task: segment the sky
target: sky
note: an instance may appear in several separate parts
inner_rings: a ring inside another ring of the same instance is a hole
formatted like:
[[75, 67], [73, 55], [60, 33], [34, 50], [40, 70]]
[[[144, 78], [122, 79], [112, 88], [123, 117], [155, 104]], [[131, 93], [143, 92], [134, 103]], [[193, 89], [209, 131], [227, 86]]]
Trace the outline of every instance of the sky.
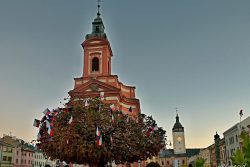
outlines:
[[[246, 0], [211, 0], [207, 1], [193, 0], [168, 1], [164, 0], [102, 0], [101, 5], [101, 14], [113, 52], [112, 63], [112, 74], [118, 75], [120, 81], [127, 85], [136, 86], [136, 95], [140, 100], [142, 112], [153, 117], [167, 132], [168, 140], [172, 142], [172, 128], [175, 122], [176, 108], [178, 108], [180, 120], [185, 129], [186, 147], [191, 148], [200, 148], [210, 146], [213, 142], [213, 135], [217, 132], [222, 137], [225, 131], [239, 121], [239, 111], [243, 108], [243, 120], [250, 115], [250, 18], [250, 1]], [[0, 101], [0, 135], [10, 134], [29, 141], [36, 138], [38, 130], [32, 126], [34, 118], [42, 118], [42, 112], [47, 107], [51, 109], [62, 106], [63, 98], [68, 96], [67, 92], [73, 89], [74, 82], [73, 78], [82, 76], [83, 67], [83, 50], [80, 44], [84, 41], [85, 35], [91, 32], [91, 24], [96, 15], [98, 3], [94, 0], [42, 0], [38, 1], [30, 0], [0, 0]]]

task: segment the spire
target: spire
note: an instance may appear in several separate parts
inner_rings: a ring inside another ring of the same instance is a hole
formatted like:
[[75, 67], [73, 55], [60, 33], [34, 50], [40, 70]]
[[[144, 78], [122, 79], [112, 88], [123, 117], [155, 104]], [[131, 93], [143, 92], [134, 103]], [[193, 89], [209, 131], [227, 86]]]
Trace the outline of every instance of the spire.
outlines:
[[97, 16], [99, 16], [99, 18], [101, 14], [100, 13], [100, 0], [98, 0], [98, 6], [97, 4], [98, 9]]
[[181, 124], [179, 120], [179, 117], [176, 109], [176, 121], [172, 129], [172, 131], [177, 132], [183, 132], [184, 130], [184, 128]]
[[101, 15], [100, 12], [100, 0], [98, 0], [97, 11], [97, 16], [92, 23], [92, 32], [91, 34], [87, 34], [86, 37], [86, 39], [88, 39], [92, 37], [98, 37], [102, 38], [107, 39], [107, 37], [104, 31], [105, 28], [102, 20], [100, 16]]

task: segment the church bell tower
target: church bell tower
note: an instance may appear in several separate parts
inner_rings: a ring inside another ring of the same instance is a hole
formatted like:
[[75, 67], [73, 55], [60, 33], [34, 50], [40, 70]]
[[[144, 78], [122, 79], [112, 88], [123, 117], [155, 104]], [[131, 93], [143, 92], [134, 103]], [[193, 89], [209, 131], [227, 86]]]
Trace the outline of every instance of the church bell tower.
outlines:
[[78, 78], [74, 78], [75, 82], [73, 90], [69, 91], [70, 99], [71, 99], [68, 105], [73, 105], [79, 101], [83, 101], [87, 98], [94, 98], [102, 96], [103, 103], [114, 104], [116, 109], [122, 112], [131, 116], [137, 116], [140, 111], [140, 104], [139, 99], [136, 98], [135, 93], [135, 86], [128, 86], [120, 82], [117, 75], [112, 75], [111, 71], [111, 60], [113, 55], [110, 43], [105, 32], [105, 28], [100, 12], [100, 5], [98, 0], [98, 8], [97, 15], [92, 23], [92, 32], [86, 35], [84, 42], [80, 45], [82, 45], [84, 51], [83, 60], [83, 72], [82, 76]]
[[83, 73], [83, 77], [92, 77], [103, 76], [107, 76], [111, 75], [111, 63], [112, 51], [108, 40], [105, 32], [104, 31], [105, 28], [101, 17], [99, 16], [101, 15], [99, 11], [100, 6], [98, 3], [98, 9], [97, 16], [92, 23], [92, 33], [86, 35], [85, 40], [82, 44], [83, 50], [84, 48], [84, 63], [83, 61], [84, 66]]
[[176, 117], [176, 121], [172, 129], [173, 143], [174, 154], [185, 154], [186, 152], [185, 141], [184, 128], [181, 124], [179, 120], [179, 117], [177, 113]]

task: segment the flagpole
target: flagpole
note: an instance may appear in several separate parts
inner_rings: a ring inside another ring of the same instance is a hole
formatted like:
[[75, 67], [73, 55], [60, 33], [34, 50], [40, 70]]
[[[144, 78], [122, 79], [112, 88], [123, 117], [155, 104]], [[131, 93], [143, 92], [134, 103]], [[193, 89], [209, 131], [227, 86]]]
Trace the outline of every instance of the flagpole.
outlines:
[[241, 123], [241, 119], [243, 115], [243, 110], [241, 109], [239, 114], [240, 116], [240, 134], [241, 136], [242, 128]]

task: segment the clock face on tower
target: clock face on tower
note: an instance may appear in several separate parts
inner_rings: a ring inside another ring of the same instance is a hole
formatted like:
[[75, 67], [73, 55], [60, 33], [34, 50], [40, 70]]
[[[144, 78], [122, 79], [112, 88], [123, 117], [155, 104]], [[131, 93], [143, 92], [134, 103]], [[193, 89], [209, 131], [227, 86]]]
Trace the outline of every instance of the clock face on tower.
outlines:
[[180, 141], [178, 142], [182, 141], [182, 138], [181, 137], [177, 137], [177, 141]]

